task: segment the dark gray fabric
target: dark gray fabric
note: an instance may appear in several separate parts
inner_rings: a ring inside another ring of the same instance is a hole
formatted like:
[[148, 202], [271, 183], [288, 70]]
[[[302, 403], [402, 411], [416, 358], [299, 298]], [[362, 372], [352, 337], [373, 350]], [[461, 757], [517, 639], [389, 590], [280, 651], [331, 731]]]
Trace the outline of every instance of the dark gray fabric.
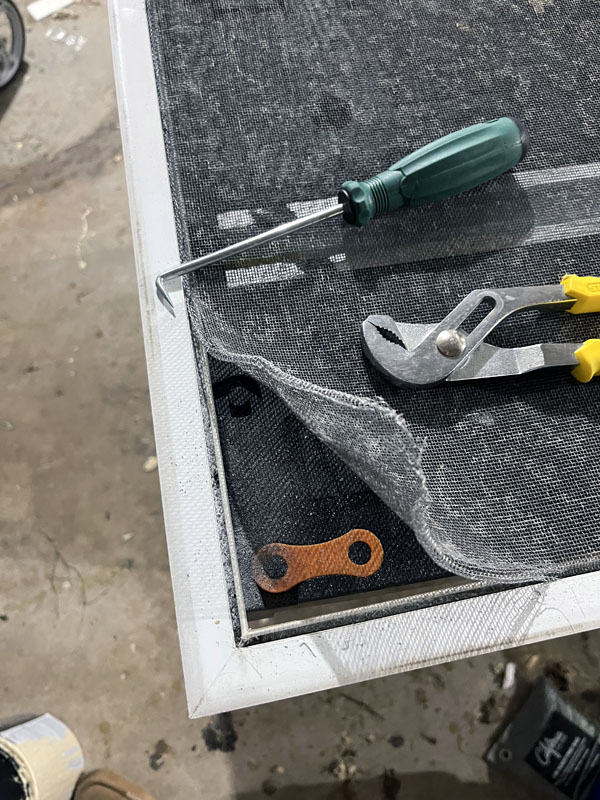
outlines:
[[[225, 464], [228, 496], [236, 538], [238, 559], [246, 608], [250, 611], [351, 594], [435, 579], [446, 575], [426, 554], [411, 531], [365, 484], [359, 477], [309, 431], [276, 395], [231, 365], [211, 359], [210, 364], [221, 445]], [[385, 556], [381, 568], [370, 577], [326, 576], [305, 582], [283, 594], [272, 594], [259, 590], [251, 574], [252, 555], [266, 544], [275, 541], [290, 544], [316, 544], [339, 536], [354, 528], [365, 528], [376, 534], [382, 543]]]
[[[271, 387], [316, 434], [341, 456], [402, 519], [413, 527], [421, 543], [441, 566], [467, 576], [526, 580], [599, 566], [600, 540], [596, 519], [599, 467], [594, 453], [599, 431], [598, 382], [582, 387], [564, 372], [415, 391], [390, 388], [364, 361], [359, 344], [360, 322], [372, 312], [414, 322], [437, 322], [472, 288], [557, 282], [565, 272], [597, 273], [599, 174], [599, 15], [595, 0], [441, 3], [436, 0], [227, 0], [163, 2], [148, 0], [148, 13], [182, 259], [188, 258], [268, 227], [295, 213], [287, 204], [330, 198], [344, 179], [366, 177], [438, 136], [474, 122], [508, 113], [524, 119], [531, 133], [531, 151], [516, 173], [468, 195], [380, 220], [361, 232], [332, 221], [235, 263], [212, 268], [186, 284], [193, 331], [216, 357], [231, 361]], [[511, 344], [542, 340], [577, 341], [598, 334], [598, 318], [533, 314], [508, 322], [497, 341]]]

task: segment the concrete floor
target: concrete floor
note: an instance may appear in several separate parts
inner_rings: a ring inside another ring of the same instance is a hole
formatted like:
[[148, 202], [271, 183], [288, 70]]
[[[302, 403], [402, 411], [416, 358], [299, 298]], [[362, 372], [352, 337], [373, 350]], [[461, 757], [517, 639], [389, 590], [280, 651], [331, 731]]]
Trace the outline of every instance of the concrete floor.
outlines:
[[[82, 0], [57, 18], [28, 24], [28, 69], [14, 86], [0, 95], [0, 247], [3, 290], [0, 302], [0, 566], [5, 586], [0, 598], [0, 668], [1, 716], [48, 709], [68, 722], [82, 742], [88, 767], [108, 766], [145, 785], [158, 798], [306, 798], [530, 798], [532, 794], [489, 772], [481, 758], [506, 709], [514, 706], [533, 678], [557, 661], [567, 666], [568, 695], [592, 716], [598, 717], [598, 635], [588, 634], [233, 713], [210, 724], [238, 736], [232, 753], [210, 748], [209, 721], [187, 719], [156, 471], [144, 471], [153, 441], [105, 7], [96, 0]], [[495, 673], [508, 659], [517, 662], [517, 689], [511, 694], [499, 690]], [[65, 43], [60, 31], [87, 38], [78, 51]]]

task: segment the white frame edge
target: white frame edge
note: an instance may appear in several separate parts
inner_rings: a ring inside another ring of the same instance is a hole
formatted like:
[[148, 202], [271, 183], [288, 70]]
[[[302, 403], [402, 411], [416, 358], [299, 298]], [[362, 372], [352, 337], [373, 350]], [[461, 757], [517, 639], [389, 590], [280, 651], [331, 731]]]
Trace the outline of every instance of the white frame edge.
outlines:
[[110, 0], [109, 6], [115, 74], [129, 196], [145, 346], [158, 457], [165, 522], [189, 712], [193, 718], [334, 687], [415, 668], [600, 627], [600, 571], [540, 585], [522, 587], [327, 630], [244, 647], [235, 644], [216, 516], [192, 343], [181, 291], [174, 293], [178, 316], [174, 321], [158, 302], [154, 288], [155, 275], [179, 261], [175, 226], [144, 0]]

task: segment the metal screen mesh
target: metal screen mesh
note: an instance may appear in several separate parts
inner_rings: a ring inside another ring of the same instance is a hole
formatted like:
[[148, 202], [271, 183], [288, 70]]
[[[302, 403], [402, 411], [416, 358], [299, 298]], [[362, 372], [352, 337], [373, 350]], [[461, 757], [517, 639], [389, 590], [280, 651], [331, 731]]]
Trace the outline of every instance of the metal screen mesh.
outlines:
[[[599, 567], [600, 535], [595, 518], [600, 467], [594, 453], [599, 431], [599, 382], [581, 386], [564, 370], [424, 390], [394, 389], [365, 362], [360, 345], [360, 324], [370, 313], [384, 313], [406, 322], [437, 322], [473, 288], [558, 282], [564, 273], [598, 274], [600, 160], [597, 121], [600, 117], [599, 19], [595, 0], [533, 0], [444, 3], [433, 0], [213, 0], [170, 3], [148, 0], [148, 13], [182, 260], [188, 259], [329, 203], [343, 180], [370, 176], [432, 139], [472, 123], [506, 114], [522, 118], [530, 129], [531, 151], [513, 174], [457, 199], [388, 216], [359, 231], [333, 221], [194, 276], [185, 285], [193, 332], [216, 358], [231, 362], [275, 391], [316, 436], [329, 445], [415, 532], [422, 546], [440, 566], [464, 576], [521, 581]], [[531, 312], [505, 322], [493, 343], [512, 345], [548, 340], [577, 342], [598, 334], [599, 318]]]

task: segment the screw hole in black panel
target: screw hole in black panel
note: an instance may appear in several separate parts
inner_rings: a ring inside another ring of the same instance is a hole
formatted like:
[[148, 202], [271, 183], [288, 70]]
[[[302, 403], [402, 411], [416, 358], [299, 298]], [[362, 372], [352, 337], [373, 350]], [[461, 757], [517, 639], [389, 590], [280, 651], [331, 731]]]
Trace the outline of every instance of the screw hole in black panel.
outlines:
[[287, 572], [288, 566], [283, 556], [271, 555], [262, 559], [262, 566], [268, 577], [272, 580], [278, 580], [284, 577]]

